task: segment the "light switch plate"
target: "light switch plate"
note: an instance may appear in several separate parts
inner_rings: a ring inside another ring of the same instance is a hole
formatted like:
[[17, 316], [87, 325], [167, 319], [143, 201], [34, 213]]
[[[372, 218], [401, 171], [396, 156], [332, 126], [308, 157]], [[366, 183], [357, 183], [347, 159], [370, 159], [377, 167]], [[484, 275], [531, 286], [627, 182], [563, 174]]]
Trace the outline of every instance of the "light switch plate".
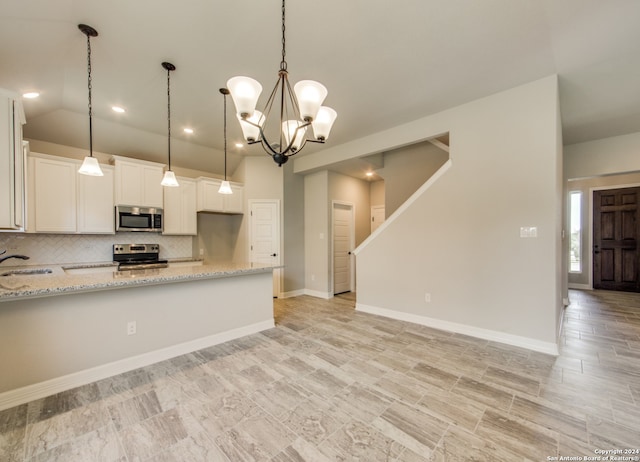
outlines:
[[523, 238], [537, 238], [537, 227], [521, 227], [520, 230], [520, 237]]

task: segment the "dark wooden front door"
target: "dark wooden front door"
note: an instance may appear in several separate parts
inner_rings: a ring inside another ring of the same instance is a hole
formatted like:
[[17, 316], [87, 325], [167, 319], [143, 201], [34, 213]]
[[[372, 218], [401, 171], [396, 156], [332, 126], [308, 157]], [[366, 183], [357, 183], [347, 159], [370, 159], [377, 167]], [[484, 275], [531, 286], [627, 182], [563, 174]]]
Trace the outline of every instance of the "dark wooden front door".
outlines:
[[638, 246], [638, 241], [640, 234], [639, 206], [640, 202], [640, 187], [594, 191], [593, 202], [594, 206], [593, 227], [593, 288], [599, 289], [640, 292], [639, 268], [640, 264], [640, 250]]

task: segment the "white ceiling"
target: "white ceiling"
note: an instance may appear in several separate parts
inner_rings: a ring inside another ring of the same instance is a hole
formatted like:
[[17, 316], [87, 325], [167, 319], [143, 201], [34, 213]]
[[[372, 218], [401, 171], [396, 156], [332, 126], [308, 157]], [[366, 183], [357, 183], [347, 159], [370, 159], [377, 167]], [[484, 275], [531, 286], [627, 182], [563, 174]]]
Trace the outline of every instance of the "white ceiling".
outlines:
[[[333, 146], [555, 73], [559, 75], [564, 144], [568, 144], [640, 131], [640, 0], [325, 0], [290, 0], [287, 5], [287, 58], [291, 82], [310, 78], [324, 83], [330, 92], [325, 103], [339, 114], [327, 145]], [[263, 83], [265, 99], [277, 79], [280, 57], [280, 0], [106, 0], [0, 0], [0, 87], [21, 93], [37, 89], [42, 97], [25, 103], [27, 137], [82, 148], [88, 147], [86, 38], [76, 27], [80, 22], [96, 27], [100, 35], [92, 40], [94, 131], [94, 150], [164, 162], [166, 158], [166, 72], [160, 64], [168, 60], [178, 68], [171, 75], [172, 127], [172, 164], [212, 172], [222, 172], [222, 97], [218, 91], [234, 75], [249, 75]], [[258, 145], [236, 150], [230, 142], [242, 138], [229, 101], [230, 169], [234, 169], [240, 155], [265, 155]], [[120, 116], [109, 109], [116, 103], [128, 110]], [[181, 132], [184, 125], [197, 131], [189, 137]], [[313, 144], [299, 155], [323, 148]]]

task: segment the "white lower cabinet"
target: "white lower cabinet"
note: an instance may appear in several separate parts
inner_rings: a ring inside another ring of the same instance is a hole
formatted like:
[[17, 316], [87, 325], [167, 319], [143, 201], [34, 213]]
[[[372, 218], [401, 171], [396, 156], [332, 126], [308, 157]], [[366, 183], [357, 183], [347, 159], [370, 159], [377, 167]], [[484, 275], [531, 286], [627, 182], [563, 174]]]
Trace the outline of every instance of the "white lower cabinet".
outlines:
[[163, 235], [197, 235], [197, 213], [196, 206], [197, 202], [196, 193], [196, 181], [188, 178], [178, 177], [179, 187], [164, 187], [164, 214]]
[[218, 191], [221, 184], [221, 180], [202, 177], [197, 178], [197, 212], [210, 212], [234, 214], [242, 214], [244, 211], [244, 189], [243, 185], [236, 183], [231, 183], [231, 188], [234, 193], [230, 195], [220, 194]]
[[104, 177], [94, 177], [77, 174], [81, 163], [75, 160], [37, 154], [29, 159], [29, 209], [28, 231], [44, 233], [90, 233], [94, 234], [105, 233], [110, 234], [114, 233], [114, 210], [113, 167], [101, 165]]

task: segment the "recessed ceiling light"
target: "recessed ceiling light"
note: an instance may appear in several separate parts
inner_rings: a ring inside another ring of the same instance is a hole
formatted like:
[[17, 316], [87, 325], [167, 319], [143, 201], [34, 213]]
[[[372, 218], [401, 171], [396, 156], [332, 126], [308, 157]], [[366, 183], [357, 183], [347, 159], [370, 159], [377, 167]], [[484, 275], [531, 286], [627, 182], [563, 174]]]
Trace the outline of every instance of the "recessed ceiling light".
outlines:
[[373, 176], [373, 172], [367, 172], [366, 175], [367, 177], [371, 177]]
[[125, 111], [125, 109], [121, 107], [117, 106], [113, 106], [112, 109], [115, 112], [120, 113], [124, 113]]
[[243, 148], [244, 146], [244, 144], [240, 143], [235, 143], [235, 147], [239, 148]]
[[194, 132], [194, 130], [190, 128], [184, 128], [183, 131], [188, 134], [193, 134]]
[[22, 94], [23, 98], [29, 99], [33, 99], [38, 97], [41, 95], [37, 92], [28, 92], [26, 93]]

